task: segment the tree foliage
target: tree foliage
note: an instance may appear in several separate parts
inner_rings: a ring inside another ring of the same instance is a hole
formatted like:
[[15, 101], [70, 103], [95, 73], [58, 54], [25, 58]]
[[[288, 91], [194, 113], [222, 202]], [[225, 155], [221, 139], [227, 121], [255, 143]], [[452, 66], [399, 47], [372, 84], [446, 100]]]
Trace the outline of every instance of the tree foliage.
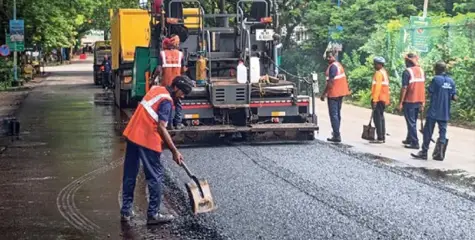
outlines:
[[[404, 62], [401, 56], [402, 52], [405, 48], [400, 40], [402, 36], [400, 30], [409, 23], [409, 16], [422, 16], [423, 0], [402, 0], [398, 1], [380, 0], [351, 0], [341, 1], [341, 7], [336, 6], [336, 1], [309, 0], [300, 23], [308, 29], [309, 39], [302, 44], [290, 43], [284, 53], [283, 60], [283, 68], [306, 75], [315, 72], [323, 73], [328, 64], [322, 57], [330, 39], [340, 42], [343, 46], [343, 52], [338, 56], [345, 67], [353, 94], [349, 100], [353, 101], [363, 106], [369, 107], [371, 79], [374, 71], [372, 65], [372, 56], [383, 56], [388, 62], [386, 68], [390, 71], [391, 77], [392, 104], [388, 110], [393, 111], [399, 99], [400, 80], [401, 74], [404, 69]], [[475, 2], [468, 0], [431, 0], [428, 9], [428, 16], [433, 17], [433, 24], [437, 25], [438, 36], [431, 39], [432, 50], [422, 57], [423, 66], [427, 73], [429, 83], [432, 76], [432, 66], [436, 60], [444, 60], [450, 63], [450, 73], [457, 83], [461, 100], [454, 104], [454, 118], [468, 122], [475, 122], [475, 89], [474, 70], [475, 46], [475, 30], [472, 25], [462, 25], [466, 19], [475, 19]], [[342, 26], [344, 30], [331, 32], [337, 26]], [[447, 24], [451, 24], [450, 31], [446, 28]], [[453, 27], [461, 23], [462, 27]]]
[[[39, 44], [45, 49], [61, 47], [68, 47], [72, 46], [91, 29], [100, 29], [107, 30], [109, 27], [109, 15], [108, 10], [112, 8], [131, 7], [137, 7], [139, 1], [119, 0], [105, 0], [101, 1], [89, 0], [17, 0], [17, 19], [23, 19], [25, 22], [25, 44], [30, 45]], [[13, 0], [0, 0], [0, 22], [2, 27], [8, 29], [9, 20], [13, 18]], [[0, 35], [0, 42], [4, 42], [5, 36], [4, 37], [5, 30], [1, 28]]]

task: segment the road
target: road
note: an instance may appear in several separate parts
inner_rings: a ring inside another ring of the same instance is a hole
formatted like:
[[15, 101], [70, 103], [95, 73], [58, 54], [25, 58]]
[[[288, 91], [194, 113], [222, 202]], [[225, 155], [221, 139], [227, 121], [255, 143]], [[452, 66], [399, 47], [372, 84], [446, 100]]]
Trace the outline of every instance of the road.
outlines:
[[[447, 149], [445, 161], [434, 161], [431, 157], [435, 143], [430, 143], [429, 157], [429, 161], [422, 161], [416, 160], [409, 155], [417, 150], [405, 149], [401, 142], [406, 137], [407, 129], [404, 117], [386, 113], [385, 117], [387, 133], [385, 144], [379, 144], [375, 145], [361, 139], [363, 125], [367, 125], [371, 114], [371, 110], [347, 104], [344, 104], [342, 108], [342, 121], [341, 130], [343, 143], [351, 145], [353, 151], [363, 153], [369, 153], [378, 156], [385, 156], [395, 160], [401, 165], [411, 168], [423, 171], [429, 171], [446, 179], [451, 179], [456, 182], [464, 182], [470, 184], [475, 190], [475, 147], [475, 130], [471, 130], [459, 127], [449, 126], [447, 134], [450, 144]], [[316, 106], [319, 119], [319, 126], [323, 129], [317, 138], [326, 141], [326, 137], [330, 137], [331, 131], [331, 126], [328, 113], [327, 102], [322, 102], [318, 99]], [[417, 133], [421, 146], [423, 137], [421, 133]], [[433, 139], [436, 140], [438, 136], [437, 128], [434, 132]], [[420, 121], [417, 122], [418, 129], [420, 129]]]
[[456, 191], [444, 184], [368, 157], [348, 153], [344, 145], [338, 147], [318, 140], [308, 144], [253, 145], [237, 144], [223, 146], [180, 149], [194, 174], [209, 180], [218, 208], [215, 212], [194, 217], [189, 212], [183, 184], [189, 180], [182, 169], [174, 164], [168, 151], [163, 155], [162, 161], [166, 168], [165, 195], [164, 210], [177, 215], [176, 223], [152, 228], [145, 226], [146, 192], [142, 174], [138, 182], [135, 207], [138, 215], [131, 225], [121, 225], [119, 221], [120, 191], [124, 143], [115, 128], [124, 118], [114, 107], [94, 104], [94, 96], [103, 91], [92, 84], [92, 61], [51, 68], [52, 76], [42, 85], [29, 94], [18, 113], [22, 126], [22, 140], [12, 143], [0, 157], [0, 215], [3, 221], [0, 230], [6, 239], [260, 239], [475, 239], [475, 198], [468, 192]]

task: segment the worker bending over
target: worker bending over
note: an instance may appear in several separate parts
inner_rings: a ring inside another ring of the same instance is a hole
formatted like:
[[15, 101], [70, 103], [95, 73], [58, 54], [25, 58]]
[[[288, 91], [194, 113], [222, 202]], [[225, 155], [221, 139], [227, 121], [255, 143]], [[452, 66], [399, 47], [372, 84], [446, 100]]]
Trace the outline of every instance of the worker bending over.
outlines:
[[173, 102], [184, 97], [191, 92], [192, 88], [191, 80], [185, 76], [178, 76], [173, 81], [169, 87], [157, 86], [153, 86], [145, 95], [130, 120], [123, 134], [127, 140], [127, 144], [124, 163], [122, 195], [121, 221], [129, 221], [133, 214], [133, 202], [135, 186], [141, 160], [143, 166], [146, 180], [148, 184], [149, 194], [149, 200], [147, 224], [155, 224], [167, 222], [173, 220], [173, 216], [159, 213], [159, 209], [161, 200], [161, 185], [163, 177], [163, 167], [160, 161], [160, 156], [162, 152], [162, 144], [164, 140], [172, 153], [175, 161], [179, 166], [182, 162], [183, 158], [175, 146], [166, 128], [171, 114]]
[[[178, 50], [180, 41], [179, 36], [175, 35], [170, 38], [165, 39], [162, 44], [163, 49], [160, 53], [160, 57], [158, 59], [158, 66], [156, 70], [155, 76], [159, 76], [161, 73], [160, 85], [166, 87], [171, 85], [173, 79], [185, 73], [186, 69], [185, 63], [184, 56], [182, 52]], [[178, 99], [175, 103], [175, 114], [173, 118], [170, 122], [168, 128], [171, 129], [174, 127], [179, 130], [185, 126], [182, 123], [182, 102]]]
[[327, 82], [326, 87], [320, 99], [323, 101], [327, 95], [328, 100], [329, 116], [330, 116], [331, 124], [333, 130], [332, 134], [332, 138], [327, 138], [327, 141], [336, 142], [341, 142], [340, 126], [341, 122], [341, 112], [343, 97], [350, 94], [346, 75], [343, 66], [338, 62], [336, 60], [334, 53], [330, 52], [326, 52], [326, 58], [329, 64], [325, 74]]
[[435, 64], [434, 68], [436, 75], [433, 79], [428, 89], [430, 96], [430, 104], [427, 112], [426, 123], [423, 133], [423, 141], [422, 150], [415, 154], [411, 154], [413, 157], [421, 159], [427, 160], [427, 153], [435, 125], [437, 123], [439, 130], [439, 137], [436, 143], [436, 146], [432, 155], [434, 160], [444, 161], [448, 138], [446, 139], [447, 123], [450, 118], [451, 101], [457, 101], [455, 81], [446, 74], [446, 65], [444, 61], [439, 61]]
[[384, 115], [385, 107], [390, 104], [389, 76], [387, 72], [384, 67], [385, 59], [381, 57], [375, 57], [374, 60], [374, 67], [376, 71], [373, 77], [372, 86], [372, 99], [371, 104], [373, 111], [373, 120], [376, 128], [377, 134], [377, 141], [371, 141], [371, 143], [385, 143], [385, 136], [386, 132]]
[[406, 138], [403, 142], [406, 148], [415, 149], [419, 149], [419, 142], [417, 134], [417, 123], [418, 113], [423, 111], [425, 103], [425, 75], [423, 69], [419, 65], [417, 56], [411, 53], [410, 53], [405, 56], [406, 69], [403, 73], [402, 80], [402, 86], [400, 96], [399, 106], [398, 107], [400, 112], [403, 108], [408, 131]]

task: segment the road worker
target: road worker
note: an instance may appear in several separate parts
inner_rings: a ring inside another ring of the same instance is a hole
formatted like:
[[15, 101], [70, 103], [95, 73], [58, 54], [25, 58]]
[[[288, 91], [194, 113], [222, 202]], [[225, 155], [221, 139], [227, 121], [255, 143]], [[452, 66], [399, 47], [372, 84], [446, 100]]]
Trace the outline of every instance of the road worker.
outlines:
[[447, 123], [450, 118], [451, 101], [456, 101], [457, 99], [455, 81], [446, 74], [446, 65], [444, 61], [439, 61], [435, 64], [434, 68], [436, 75], [433, 79], [428, 89], [430, 96], [430, 104], [427, 112], [426, 121], [423, 132], [423, 141], [422, 150], [415, 154], [410, 154], [415, 158], [427, 160], [427, 154], [435, 125], [437, 123], [439, 130], [439, 137], [436, 143], [436, 146], [433, 153], [433, 160], [444, 161], [447, 144], [447, 140], [446, 136], [447, 128]]
[[417, 134], [417, 125], [418, 113], [423, 111], [425, 103], [425, 75], [423, 69], [419, 65], [417, 56], [411, 53], [410, 53], [405, 56], [406, 69], [403, 73], [402, 80], [402, 86], [400, 96], [399, 106], [398, 107], [400, 112], [403, 108], [408, 131], [406, 138], [403, 142], [406, 148], [415, 149], [419, 149], [419, 142]]
[[163, 177], [163, 167], [160, 161], [160, 156], [162, 152], [162, 143], [165, 142], [172, 153], [176, 163], [180, 165], [184, 159], [175, 146], [166, 128], [172, 111], [173, 102], [184, 97], [191, 92], [192, 88], [191, 80], [185, 76], [178, 76], [173, 81], [170, 86], [165, 87], [161, 86], [153, 86], [145, 95], [130, 120], [123, 134], [127, 140], [127, 144], [124, 163], [122, 195], [121, 221], [126, 222], [134, 215], [133, 209], [134, 191], [139, 168], [141, 160], [143, 166], [145, 175], [149, 190], [149, 200], [147, 224], [157, 224], [172, 221], [174, 217], [172, 215], [160, 214], [159, 209], [161, 198], [161, 185]]
[[374, 57], [374, 63], [375, 73], [373, 77], [372, 86], [372, 97], [371, 104], [373, 111], [373, 120], [376, 128], [377, 134], [377, 141], [371, 141], [371, 143], [385, 143], [385, 136], [386, 132], [384, 115], [385, 107], [390, 104], [389, 76], [385, 68], [384, 69], [385, 59], [382, 57]]
[[331, 138], [327, 138], [327, 141], [336, 142], [341, 142], [340, 128], [341, 118], [341, 110], [344, 96], [350, 95], [349, 87], [348, 84], [344, 68], [340, 63], [336, 61], [335, 54], [329, 51], [326, 54], [326, 58], [329, 64], [325, 74], [327, 82], [326, 87], [320, 98], [323, 102], [327, 96], [328, 102], [329, 113], [331, 124], [333, 130]]
[[104, 89], [106, 90], [110, 87], [110, 83], [111, 67], [111, 63], [107, 55], [105, 55], [103, 60], [101, 68], [102, 72], [102, 84]]
[[[186, 69], [184, 56], [182, 52], [178, 50], [180, 41], [180, 39], [177, 35], [173, 35], [173, 36], [164, 40], [162, 44], [163, 49], [160, 53], [160, 58], [158, 58], [158, 66], [154, 75], [157, 76], [161, 73], [160, 86], [170, 86], [173, 79], [185, 73]], [[181, 100], [178, 99], [175, 103], [175, 114], [173, 120], [169, 124], [168, 128], [170, 129], [174, 128], [179, 129], [183, 128], [184, 126], [182, 122], [182, 105]]]

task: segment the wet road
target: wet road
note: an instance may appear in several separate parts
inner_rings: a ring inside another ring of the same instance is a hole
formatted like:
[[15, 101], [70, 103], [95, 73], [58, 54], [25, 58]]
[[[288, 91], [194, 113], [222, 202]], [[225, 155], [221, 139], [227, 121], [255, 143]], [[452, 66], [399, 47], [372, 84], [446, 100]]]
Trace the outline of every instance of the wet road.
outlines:
[[189, 180], [183, 171], [174, 164], [168, 152], [163, 155], [163, 162], [167, 169], [164, 209], [180, 216], [175, 224], [152, 228], [145, 227], [146, 192], [142, 175], [138, 183], [136, 209], [139, 214], [130, 227], [119, 224], [118, 212], [122, 171], [121, 167], [124, 144], [115, 131], [119, 113], [111, 106], [94, 105], [94, 95], [102, 91], [92, 84], [91, 62], [57, 67], [55, 77], [29, 95], [20, 112], [24, 140], [8, 148], [0, 158], [0, 190], [1, 196], [0, 215], [3, 221], [0, 229], [6, 239], [147, 239], [475, 239], [475, 200], [467, 195], [451, 191], [440, 184], [359, 156], [351, 156], [338, 148], [324, 143], [281, 145], [236, 145], [212, 148], [187, 148], [181, 150], [189, 166], [198, 176], [208, 178], [218, 207], [215, 212], [193, 218], [189, 212], [183, 184]]

